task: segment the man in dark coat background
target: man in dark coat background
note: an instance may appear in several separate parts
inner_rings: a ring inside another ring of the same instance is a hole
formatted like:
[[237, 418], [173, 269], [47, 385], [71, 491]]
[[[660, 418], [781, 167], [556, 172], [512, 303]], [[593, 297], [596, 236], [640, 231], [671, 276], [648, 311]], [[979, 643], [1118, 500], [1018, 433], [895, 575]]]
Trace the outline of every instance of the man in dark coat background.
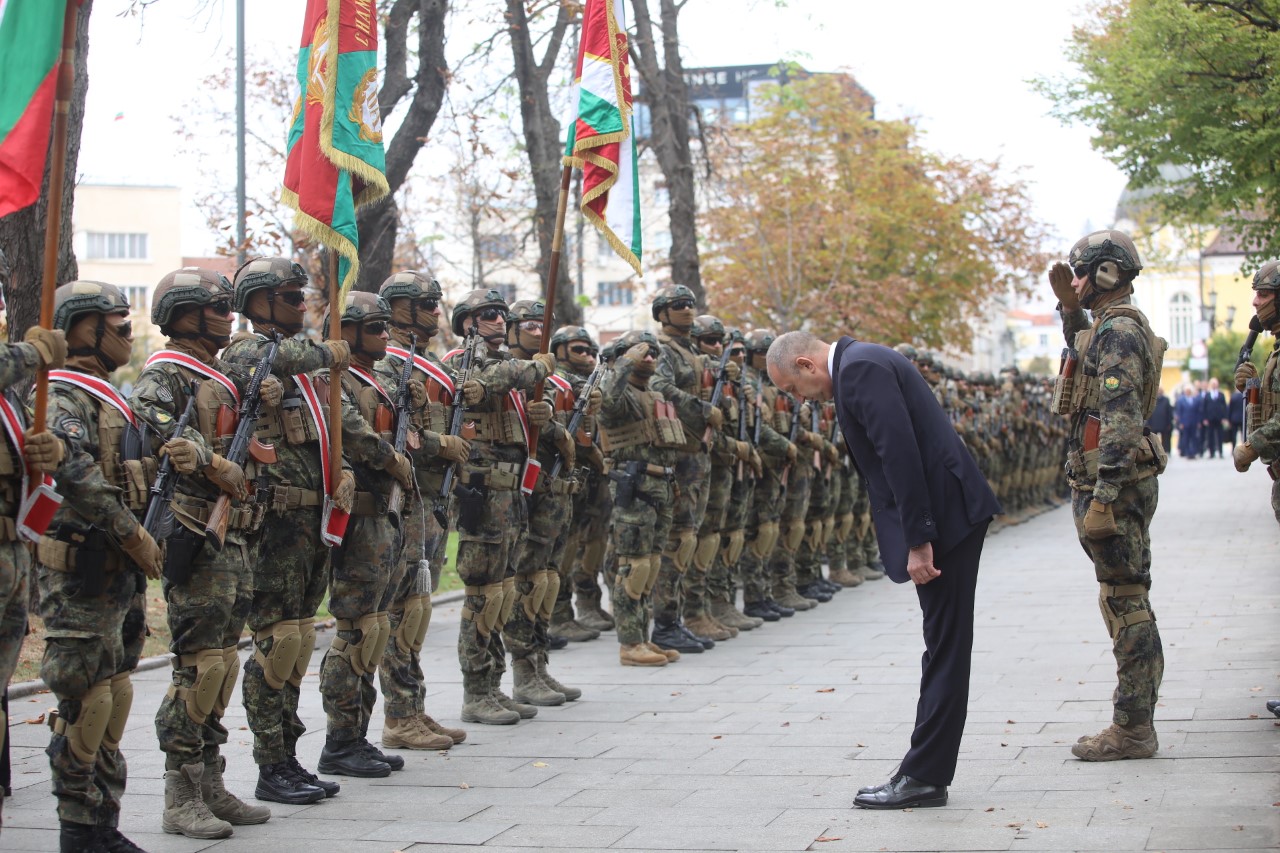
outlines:
[[1175, 401], [1175, 415], [1179, 432], [1179, 453], [1183, 458], [1194, 459], [1200, 455], [1199, 434], [1202, 407], [1200, 399], [1192, 385], [1184, 386], [1182, 395]]
[[868, 489], [883, 562], [894, 582], [914, 581], [922, 612], [925, 645], [920, 694], [911, 745], [896, 775], [886, 784], [860, 789], [854, 803], [862, 808], [885, 809], [946, 805], [967, 713], [977, 573], [986, 529], [1001, 506], [914, 364], [890, 348], [845, 337], [831, 345], [806, 332], [790, 332], [779, 337], [767, 352], [768, 373], [778, 388], [814, 400], [834, 399], [843, 436]]
[[1153, 432], [1160, 435], [1163, 448], [1167, 454], [1171, 452], [1171, 437], [1173, 429], [1173, 415], [1172, 406], [1162, 386], [1158, 391], [1153, 412], [1146, 422], [1146, 426]]
[[1202, 434], [1204, 444], [1210, 458], [1222, 458], [1222, 445], [1229, 414], [1227, 398], [1220, 389], [1218, 379], [1214, 377], [1209, 380], [1208, 387], [1202, 398]]

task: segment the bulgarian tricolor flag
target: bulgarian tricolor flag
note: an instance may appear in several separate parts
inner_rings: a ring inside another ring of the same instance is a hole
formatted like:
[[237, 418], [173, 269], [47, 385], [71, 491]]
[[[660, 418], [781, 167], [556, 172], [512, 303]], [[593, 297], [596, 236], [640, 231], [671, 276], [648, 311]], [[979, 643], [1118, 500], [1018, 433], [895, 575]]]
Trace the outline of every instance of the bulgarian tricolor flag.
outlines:
[[340, 303], [355, 280], [358, 269], [358, 241], [356, 209], [384, 197], [389, 191], [386, 179], [377, 71], [378, 19], [374, 0], [307, 0], [297, 74], [300, 89], [288, 132], [286, 169], [281, 200], [296, 211], [295, 227], [339, 254]]
[[58, 63], [68, 3], [61, 0], [0, 0], [0, 218], [37, 202], [48, 152], [57, 82]]
[[603, 233], [615, 251], [641, 274], [641, 229], [636, 150], [634, 144], [631, 88], [625, 16], [622, 0], [586, 0], [577, 65], [573, 114], [569, 118], [565, 162], [583, 170], [582, 213]]

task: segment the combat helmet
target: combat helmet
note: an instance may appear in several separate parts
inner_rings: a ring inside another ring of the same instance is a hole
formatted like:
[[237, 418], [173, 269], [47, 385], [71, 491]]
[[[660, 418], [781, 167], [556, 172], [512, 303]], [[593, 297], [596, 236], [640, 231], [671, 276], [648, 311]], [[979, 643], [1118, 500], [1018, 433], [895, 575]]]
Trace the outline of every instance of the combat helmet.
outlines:
[[724, 324], [719, 318], [713, 315], [701, 315], [695, 318], [690, 334], [695, 338], [718, 336], [723, 340], [727, 337]]
[[[341, 324], [361, 324], [374, 321], [390, 321], [390, 306], [386, 299], [379, 295], [363, 291], [352, 291], [347, 296], [343, 311], [340, 318]], [[326, 311], [323, 324], [326, 330], [330, 324], [330, 313]]]
[[655, 295], [651, 305], [652, 318], [656, 321], [660, 321], [660, 313], [673, 302], [685, 299], [696, 305], [697, 301], [691, 289], [684, 285], [674, 284], [659, 289]]
[[531, 320], [542, 321], [545, 315], [545, 303], [541, 300], [519, 299], [511, 304], [507, 314], [506, 322], [509, 327], [519, 322]]
[[234, 293], [233, 310], [243, 313], [249, 297], [255, 290], [266, 289], [274, 290], [282, 285], [295, 283], [305, 285], [308, 280], [307, 273], [301, 265], [281, 257], [259, 257], [247, 261], [236, 273], [234, 279]]
[[1081, 304], [1088, 309], [1094, 301], [1098, 293], [1106, 293], [1132, 281], [1143, 267], [1134, 242], [1125, 232], [1114, 230], [1103, 230], [1094, 232], [1078, 240], [1069, 253], [1068, 264], [1078, 278], [1087, 278], [1096, 293], [1082, 291]]
[[408, 298], [412, 300], [427, 298], [440, 299], [444, 296], [439, 282], [427, 274], [416, 270], [403, 270], [388, 277], [379, 288], [378, 295], [389, 301], [396, 298]]
[[451, 315], [451, 328], [455, 335], [461, 336], [465, 334], [462, 326], [463, 320], [483, 308], [492, 307], [500, 309], [505, 316], [509, 311], [509, 306], [500, 292], [494, 288], [472, 290], [460, 301], [455, 306]]
[[233, 296], [233, 288], [227, 278], [218, 272], [203, 267], [189, 266], [170, 272], [163, 277], [154, 291], [151, 315], [152, 322], [163, 330], [173, 320], [176, 309], [185, 306], [203, 307], [224, 299], [230, 301]]
[[593, 348], [597, 346], [589, 332], [583, 326], [567, 325], [558, 328], [551, 337], [549, 345], [553, 352], [562, 345], [566, 346], [574, 341], [583, 341]]
[[749, 354], [756, 353], [763, 353], [767, 352], [769, 348], [777, 337], [773, 331], [768, 329], [756, 329], [747, 333], [744, 337], [745, 348]]
[[1251, 285], [1254, 291], [1280, 291], [1280, 260], [1273, 260], [1265, 263], [1256, 272]]
[[909, 360], [914, 361], [918, 360], [918, 353], [916, 349], [912, 344], [903, 342], [894, 346], [894, 350]]
[[625, 333], [610, 344], [613, 353], [612, 358], [620, 357], [632, 347], [638, 344], [645, 343], [656, 349], [660, 348], [659, 341], [653, 332], [646, 330], [634, 329]]
[[118, 314], [127, 314], [130, 310], [130, 305], [123, 291], [114, 285], [107, 283], [85, 280], [78, 280], [61, 285], [55, 290], [54, 297], [55, 308], [52, 322], [53, 328], [68, 332], [82, 314], [93, 312], [101, 315]]

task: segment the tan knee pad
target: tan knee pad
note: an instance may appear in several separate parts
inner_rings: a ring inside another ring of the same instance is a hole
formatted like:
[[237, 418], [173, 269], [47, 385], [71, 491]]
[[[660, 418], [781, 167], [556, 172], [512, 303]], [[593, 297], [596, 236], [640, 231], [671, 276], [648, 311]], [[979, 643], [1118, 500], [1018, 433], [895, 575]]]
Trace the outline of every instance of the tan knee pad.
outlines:
[[695, 569], [704, 573], [710, 570], [720, 544], [720, 535], [718, 531], [697, 536], [694, 551], [692, 555], [692, 563]]
[[550, 622], [561, 585], [561, 579], [557, 570], [553, 569], [547, 569], [540, 573], [544, 578], [544, 591], [537, 614], [541, 621]]
[[316, 633], [314, 618], [297, 619], [299, 626], [300, 642], [298, 655], [295, 660], [294, 669], [287, 680], [293, 687], [299, 687], [308, 668], [315, 648], [316, 640]]
[[[1116, 585], [1100, 583], [1099, 607], [1111, 639], [1115, 641], [1121, 631], [1130, 626], [1154, 620], [1148, 597], [1148, 590], [1140, 584]], [[1123, 614], [1115, 614], [1108, 600], [1113, 599], [1140, 599], [1142, 609]]]
[[527, 575], [517, 577], [517, 586], [521, 583], [527, 583], [531, 586], [529, 592], [522, 595], [517, 591], [516, 595], [526, 619], [531, 622], [537, 621], [546, 593], [546, 585], [547, 581], [545, 570], [537, 570]]
[[834, 516], [830, 516], [823, 519], [822, 524], [822, 531], [819, 546], [824, 546], [833, 541], [836, 521]]
[[388, 611], [378, 611], [377, 616], [378, 637], [373, 652], [372, 667], [376, 668], [383, 657], [391, 636], [390, 616]]
[[661, 567], [662, 555], [657, 553], [649, 555], [647, 563], [647, 571], [644, 591], [646, 595], [652, 594], [659, 578]]
[[462, 612], [462, 618], [473, 621], [477, 630], [482, 637], [488, 638], [493, 630], [499, 623], [503, 601], [503, 586], [501, 582], [479, 586], [465, 586], [465, 592], [468, 597], [479, 597], [483, 599], [479, 610], [474, 612], [465, 606]]
[[[254, 658], [262, 668], [267, 685], [274, 690], [281, 690], [284, 684], [293, 674], [302, 643], [302, 637], [298, 620], [282, 620], [255, 632], [255, 649]], [[259, 644], [269, 637], [273, 640], [270, 654], [263, 654]]]
[[414, 653], [420, 652], [424, 642], [431, 614], [431, 597], [427, 594], [409, 595], [405, 601], [405, 607], [396, 632], [397, 643], [400, 648], [409, 650]]
[[[347, 659], [356, 675], [363, 676], [373, 671], [380, 660], [379, 641], [384, 628], [389, 639], [389, 618], [384, 611], [365, 614], [354, 620], [339, 619], [337, 627], [341, 631], [357, 630], [360, 634], [360, 639], [353, 643], [347, 643], [341, 637], [335, 638], [331, 646], [336, 652]], [[381, 646], [385, 650], [386, 639], [382, 639]]]
[[820, 546], [822, 538], [823, 523], [821, 519], [815, 519], [805, 524], [803, 533], [802, 540], [810, 549], [816, 551]]
[[617, 570], [619, 575], [622, 579], [624, 590], [629, 598], [635, 601], [640, 600], [644, 593], [648, 570], [648, 556], [635, 556], [637, 557], [621, 558]]
[[505, 578], [502, 582], [502, 605], [500, 609], [498, 622], [493, 626], [500, 631], [510, 620], [516, 601], [516, 587], [515, 576]]
[[754, 556], [761, 560], [767, 560], [771, 554], [778, 538], [779, 530], [778, 522], [770, 521], [758, 526], [756, 536], [751, 545], [751, 550]]
[[77, 759], [86, 764], [94, 764], [99, 747], [103, 744], [112, 715], [113, 699], [111, 688], [111, 679], [103, 679], [90, 687], [81, 700], [80, 712], [75, 723], [68, 724], [63, 718], [58, 718], [54, 725], [55, 733], [66, 735], [71, 751]]
[[222, 650], [224, 662], [224, 671], [223, 682], [212, 711], [213, 715], [220, 718], [224, 715], [232, 697], [234, 688], [237, 681], [241, 666], [237, 647], [233, 645]]
[[111, 713], [100, 745], [111, 752], [118, 751], [131, 708], [134, 693], [129, 672], [117, 674], [110, 679], [110, 688], [112, 703]]
[[169, 695], [184, 702], [189, 718], [198, 725], [202, 725], [217, 706], [220, 698], [226, 674], [227, 663], [222, 649], [206, 649], [183, 655], [179, 659], [179, 664], [183, 667], [194, 667], [196, 671], [195, 682], [190, 688], [169, 687]]
[[835, 532], [835, 541], [839, 543], [844, 543], [848, 538], [853, 529], [854, 523], [854, 517], [852, 512], [839, 515], [835, 520], [834, 526]]
[[790, 553], [795, 553], [804, 539], [806, 528], [803, 520], [792, 520], [786, 522], [781, 533], [781, 541], [784, 549]]
[[741, 557], [745, 544], [745, 529], [739, 528], [728, 535], [723, 555], [724, 563], [731, 569], [736, 566]]

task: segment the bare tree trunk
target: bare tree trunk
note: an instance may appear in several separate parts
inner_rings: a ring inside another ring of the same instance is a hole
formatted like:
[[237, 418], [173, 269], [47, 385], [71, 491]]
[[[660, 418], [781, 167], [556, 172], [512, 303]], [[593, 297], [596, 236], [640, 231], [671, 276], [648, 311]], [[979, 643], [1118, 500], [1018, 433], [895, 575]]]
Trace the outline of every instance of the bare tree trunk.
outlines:
[[685, 285], [693, 291], [700, 307], [705, 307], [706, 302], [701, 280], [696, 229], [696, 203], [693, 164], [690, 149], [689, 122], [693, 112], [683, 74], [678, 32], [678, 13], [683, 3], [675, 0], [659, 0], [660, 13], [661, 47], [656, 42], [647, 0], [633, 0], [637, 36], [631, 41], [633, 61], [643, 85], [644, 97], [651, 114], [651, 143], [667, 185], [671, 242], [669, 257], [672, 283]]
[[[569, 4], [559, 4], [548, 45], [541, 63], [535, 60], [524, 0], [507, 0], [507, 17], [514, 62], [514, 75], [519, 86], [522, 121], [535, 190], [535, 224], [539, 247], [538, 275], [545, 282], [549, 271], [562, 170], [563, 139], [560, 124], [551, 111], [547, 83], [556, 65], [570, 18]], [[555, 314], [559, 324], [581, 324], [582, 316], [569, 275], [567, 264], [561, 263], [557, 276]]]
[[[49, 205], [49, 168], [52, 156], [47, 159], [40, 197], [35, 204], [0, 219], [0, 247], [7, 259], [9, 268], [5, 288], [9, 337], [11, 341], [19, 341], [27, 328], [38, 323], [43, 272], [43, 253]], [[87, 56], [88, 50], [88, 29], [92, 0], [86, 0], [80, 7], [76, 38], [74, 84], [68, 119], [67, 146], [63, 197], [61, 201], [61, 226], [57, 280], [59, 284], [74, 280], [78, 274], [78, 265], [72, 249], [72, 219], [78, 160], [88, 84]]]
[[[390, 191], [386, 198], [361, 210], [358, 215], [361, 265], [356, 289], [374, 292], [392, 272], [400, 214], [393, 196], [403, 184], [418, 153], [425, 144], [441, 106], [450, 78], [444, 50], [446, 18], [449, 10], [449, 0], [393, 0], [384, 27], [384, 42], [386, 46], [386, 66], [380, 96], [381, 113], [384, 121], [400, 100], [410, 92], [414, 93], [402, 123], [386, 148], [386, 175]], [[417, 16], [417, 67], [411, 80], [407, 73], [407, 42], [415, 12]]]

